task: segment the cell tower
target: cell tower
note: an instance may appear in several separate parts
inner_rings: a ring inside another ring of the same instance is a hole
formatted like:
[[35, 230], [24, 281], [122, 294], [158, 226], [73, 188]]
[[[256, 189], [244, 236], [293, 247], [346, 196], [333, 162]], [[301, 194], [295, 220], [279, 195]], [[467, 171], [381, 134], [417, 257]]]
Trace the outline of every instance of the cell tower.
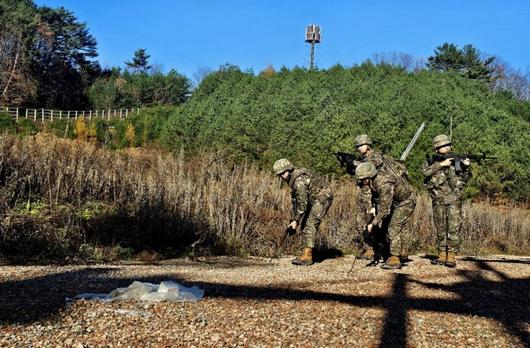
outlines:
[[320, 26], [312, 24], [306, 27], [305, 39], [305, 43], [306, 42], [310, 44], [310, 69], [314, 69], [314, 54], [315, 44], [316, 44], [320, 43], [321, 39], [321, 31]]

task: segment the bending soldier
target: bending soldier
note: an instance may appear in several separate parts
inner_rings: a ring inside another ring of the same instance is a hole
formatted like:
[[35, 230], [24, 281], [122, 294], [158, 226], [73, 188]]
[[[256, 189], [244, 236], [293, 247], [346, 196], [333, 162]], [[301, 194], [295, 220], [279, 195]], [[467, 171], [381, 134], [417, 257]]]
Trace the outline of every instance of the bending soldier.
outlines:
[[[431, 197], [434, 221], [437, 238], [437, 247], [439, 251], [438, 257], [431, 262], [434, 264], [443, 264], [448, 267], [456, 267], [456, 254], [459, 250], [461, 241], [462, 211], [462, 195], [465, 185], [471, 176], [469, 169], [470, 162], [467, 158], [461, 161], [462, 167], [458, 172], [455, 168], [453, 158], [449, 158], [441, 161], [426, 161], [423, 166], [423, 173], [425, 177], [425, 183]], [[450, 153], [452, 143], [448, 136], [442, 134], [433, 138], [433, 148], [436, 153], [440, 155], [445, 155]]]
[[288, 184], [291, 189], [292, 213], [291, 223], [287, 226], [295, 230], [299, 225], [302, 229], [305, 240], [304, 247], [302, 255], [294, 259], [292, 263], [296, 265], [309, 265], [313, 264], [313, 250], [315, 246], [316, 235], [322, 220], [331, 205], [333, 197], [333, 193], [329, 184], [325, 179], [316, 175], [310, 171], [302, 168], [296, 170], [289, 160], [285, 159], [279, 159], [274, 163], [273, 168], [274, 173], [282, 178]]
[[[369, 187], [361, 183], [357, 192], [357, 215], [355, 229], [358, 236], [360, 235], [361, 247], [364, 252], [357, 258], [364, 259], [373, 259], [377, 262], [381, 256], [385, 258], [388, 257], [388, 245], [384, 239], [385, 229], [378, 229], [377, 233], [366, 235], [364, 228], [375, 215], [375, 210], [371, 192]], [[385, 164], [385, 157], [379, 152], [372, 149], [373, 143], [372, 139], [366, 134], [356, 135], [355, 142], [356, 150], [362, 155], [362, 161], [355, 163], [357, 166], [365, 162], [372, 162], [378, 171], [384, 171], [394, 175]]]
[[372, 222], [365, 227], [369, 233], [373, 232], [375, 226], [381, 228], [384, 224], [388, 226], [388, 232], [387, 236], [390, 246], [390, 256], [382, 267], [384, 269], [398, 269], [402, 267], [402, 259], [406, 259], [408, 243], [410, 238], [410, 234], [408, 230], [408, 223], [414, 211], [416, 200], [415, 194], [410, 184], [394, 175], [390, 175], [384, 171], [378, 171], [372, 162], [366, 162], [359, 165], [356, 170], [356, 178], [369, 187], [374, 200], [377, 202], [376, 207], [377, 212]]

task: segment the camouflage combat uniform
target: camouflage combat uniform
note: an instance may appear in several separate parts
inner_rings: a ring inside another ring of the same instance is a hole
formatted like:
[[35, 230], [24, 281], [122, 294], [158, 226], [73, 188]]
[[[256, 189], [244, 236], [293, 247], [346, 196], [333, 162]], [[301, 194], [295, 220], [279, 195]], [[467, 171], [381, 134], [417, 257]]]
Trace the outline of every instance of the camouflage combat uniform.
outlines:
[[416, 196], [411, 186], [405, 180], [381, 170], [371, 182], [371, 189], [376, 204], [377, 214], [373, 220], [372, 224], [379, 227], [386, 226], [387, 230], [387, 238], [390, 243], [390, 253], [393, 255], [407, 255], [409, 250], [412, 238], [408, 224], [414, 211], [416, 203]]
[[291, 189], [292, 211], [292, 220], [297, 222], [302, 227], [305, 240], [305, 248], [315, 248], [316, 235], [321, 222], [332, 202], [333, 196], [332, 190], [328, 182], [323, 178], [315, 175], [307, 169], [300, 168], [293, 171], [289, 180], [289, 185]]
[[462, 165], [462, 172], [457, 175], [454, 165], [447, 167], [442, 167], [440, 162], [429, 163], [426, 160], [423, 166], [423, 173], [425, 177], [425, 183], [429, 192], [432, 201], [433, 215], [437, 238], [437, 246], [440, 251], [454, 252], [458, 252], [461, 244], [462, 206], [462, 193], [465, 185], [471, 176], [468, 166]]
[[[369, 212], [375, 204], [372, 198], [372, 193], [370, 187], [366, 185], [358, 186], [356, 200], [356, 212], [355, 231], [359, 239], [361, 249], [365, 251], [369, 248], [373, 248], [376, 253], [382, 255], [386, 255], [388, 246], [384, 238], [385, 233], [384, 229], [380, 228], [368, 235], [364, 232], [364, 227], [369, 223], [371, 216]], [[383, 165], [384, 163], [383, 155], [376, 151], [371, 151], [368, 155], [363, 157], [362, 161], [357, 162], [356, 165], [366, 162], [372, 162], [376, 168], [385, 172], [389, 172], [387, 167]]]

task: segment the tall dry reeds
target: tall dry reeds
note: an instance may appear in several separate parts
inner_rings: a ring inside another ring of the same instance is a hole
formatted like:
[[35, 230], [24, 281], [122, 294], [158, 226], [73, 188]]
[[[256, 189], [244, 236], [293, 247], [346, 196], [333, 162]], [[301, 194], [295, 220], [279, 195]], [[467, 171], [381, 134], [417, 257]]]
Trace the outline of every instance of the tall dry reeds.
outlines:
[[[192, 245], [215, 252], [236, 254], [277, 255], [279, 246], [278, 242], [289, 219], [290, 201], [289, 190], [270, 174], [247, 164], [235, 165], [224, 161], [222, 155], [206, 154], [189, 159], [182, 153], [176, 156], [158, 151], [135, 149], [124, 151], [106, 150], [85, 142], [65, 140], [39, 134], [35, 137], [21, 139], [5, 135], [0, 137], [0, 202], [3, 215], [2, 230], [4, 242], [0, 241], [0, 249], [6, 253], [17, 251], [17, 241], [31, 244], [37, 240], [40, 246], [53, 247], [54, 243], [62, 243], [67, 253], [76, 253], [81, 245], [119, 245], [140, 249], [148, 247], [160, 250], [185, 251]], [[471, 253], [500, 251], [518, 253], [529, 253], [530, 221], [528, 210], [514, 207], [506, 209], [475, 202], [465, 206], [464, 249]], [[351, 179], [332, 179], [335, 195], [333, 204], [322, 226], [319, 244], [324, 247], [350, 251], [354, 250], [355, 188]], [[420, 194], [413, 222], [416, 239], [413, 248], [427, 250], [434, 240], [432, 229], [432, 215], [427, 194]], [[296, 236], [281, 247], [280, 252], [292, 252], [299, 247], [300, 236]], [[30, 207], [37, 201], [42, 207], [40, 213], [30, 217], [23, 207]]]

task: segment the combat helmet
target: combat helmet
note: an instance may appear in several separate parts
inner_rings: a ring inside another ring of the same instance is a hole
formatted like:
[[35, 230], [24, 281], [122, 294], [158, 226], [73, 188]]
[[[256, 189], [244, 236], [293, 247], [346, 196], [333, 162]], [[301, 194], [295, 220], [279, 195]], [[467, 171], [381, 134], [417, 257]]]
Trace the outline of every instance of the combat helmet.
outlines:
[[444, 146], [451, 145], [452, 143], [450, 139], [447, 135], [443, 134], [442, 134], [435, 136], [433, 139], [433, 149], [435, 150]]
[[369, 162], [364, 162], [357, 166], [357, 167], [355, 171], [355, 175], [357, 180], [362, 180], [368, 178], [372, 178], [376, 176], [377, 172], [376, 168], [373, 163]]
[[273, 165], [273, 171], [276, 175], [280, 175], [284, 173], [286, 171], [294, 170], [294, 166], [292, 164], [288, 159], [284, 158], [277, 160]]
[[370, 137], [366, 134], [363, 134], [356, 136], [354, 140], [355, 142], [355, 146], [358, 147], [362, 146], [363, 145], [372, 145], [373, 143]]

